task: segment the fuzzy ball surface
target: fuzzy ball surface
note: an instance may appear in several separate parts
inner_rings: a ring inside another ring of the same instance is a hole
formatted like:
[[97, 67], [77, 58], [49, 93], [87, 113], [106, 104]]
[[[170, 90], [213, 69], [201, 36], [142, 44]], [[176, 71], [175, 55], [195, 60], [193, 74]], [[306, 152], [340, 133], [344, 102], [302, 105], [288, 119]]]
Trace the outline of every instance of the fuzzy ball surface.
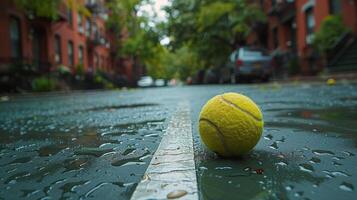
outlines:
[[261, 137], [264, 125], [263, 116], [259, 108], [249, 97], [236, 93], [223, 93], [225, 94], [215, 96], [204, 105], [200, 113], [199, 120], [199, 130], [201, 139], [208, 148], [219, 155], [225, 157], [236, 157], [244, 154], [253, 149]]

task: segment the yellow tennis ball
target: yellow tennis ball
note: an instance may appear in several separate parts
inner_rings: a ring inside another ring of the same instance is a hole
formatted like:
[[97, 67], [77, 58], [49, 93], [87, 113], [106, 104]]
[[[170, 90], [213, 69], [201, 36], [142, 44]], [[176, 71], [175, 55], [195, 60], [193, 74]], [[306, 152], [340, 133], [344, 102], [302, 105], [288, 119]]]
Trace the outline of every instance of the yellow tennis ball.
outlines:
[[336, 80], [332, 78], [329, 78], [326, 82], [327, 85], [331, 86], [336, 84]]
[[262, 134], [264, 122], [262, 114], [258, 106], [249, 98], [241, 94], [235, 93], [226, 93], [224, 94], [215, 96], [206, 103], [202, 108], [199, 119], [199, 130], [202, 142], [212, 151], [224, 157], [235, 157], [249, 152], [258, 142]]

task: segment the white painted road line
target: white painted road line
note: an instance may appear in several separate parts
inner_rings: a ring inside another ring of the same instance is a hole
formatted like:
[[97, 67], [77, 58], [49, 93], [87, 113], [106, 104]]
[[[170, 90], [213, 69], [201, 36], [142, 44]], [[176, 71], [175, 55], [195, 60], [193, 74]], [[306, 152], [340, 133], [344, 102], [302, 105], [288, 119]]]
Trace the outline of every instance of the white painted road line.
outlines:
[[197, 184], [193, 149], [192, 126], [190, 116], [190, 108], [188, 103], [180, 103], [176, 112], [169, 121], [167, 131], [163, 136], [162, 140], [150, 163], [142, 180], [138, 185], [131, 198], [131, 200], [157, 199], [183, 199], [198, 200]]

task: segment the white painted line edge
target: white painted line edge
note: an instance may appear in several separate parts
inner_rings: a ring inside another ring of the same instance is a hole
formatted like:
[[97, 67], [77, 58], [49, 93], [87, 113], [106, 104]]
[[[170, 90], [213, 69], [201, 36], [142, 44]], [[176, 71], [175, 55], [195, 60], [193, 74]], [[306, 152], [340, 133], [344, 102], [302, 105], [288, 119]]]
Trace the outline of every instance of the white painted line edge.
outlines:
[[152, 159], [141, 181], [136, 188], [130, 200], [159, 199], [166, 199], [170, 198], [181, 199], [198, 200], [198, 194], [193, 147], [192, 125], [190, 117], [190, 107], [188, 102], [179, 104], [176, 112], [170, 119], [168, 126], [159, 146]]

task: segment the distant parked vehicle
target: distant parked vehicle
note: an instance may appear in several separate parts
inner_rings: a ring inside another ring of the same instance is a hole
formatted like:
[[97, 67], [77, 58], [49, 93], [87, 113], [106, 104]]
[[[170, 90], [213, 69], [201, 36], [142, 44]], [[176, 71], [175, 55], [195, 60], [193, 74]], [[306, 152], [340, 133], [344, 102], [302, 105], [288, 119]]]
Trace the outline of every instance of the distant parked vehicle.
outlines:
[[161, 87], [165, 86], [165, 80], [163, 79], [156, 79], [154, 85], [157, 87]]
[[138, 86], [141, 87], [149, 87], [154, 86], [154, 79], [153, 81], [152, 77], [148, 76], [144, 76], [140, 78], [140, 79], [137, 83]]
[[230, 57], [230, 62], [229, 66], [231, 69], [232, 74], [231, 75], [232, 82], [246, 81], [250, 81], [254, 79], [259, 79], [263, 81], [268, 81], [272, 73], [272, 57], [268, 55], [267, 51], [263, 49], [259, 48], [242, 47], [232, 53]]

